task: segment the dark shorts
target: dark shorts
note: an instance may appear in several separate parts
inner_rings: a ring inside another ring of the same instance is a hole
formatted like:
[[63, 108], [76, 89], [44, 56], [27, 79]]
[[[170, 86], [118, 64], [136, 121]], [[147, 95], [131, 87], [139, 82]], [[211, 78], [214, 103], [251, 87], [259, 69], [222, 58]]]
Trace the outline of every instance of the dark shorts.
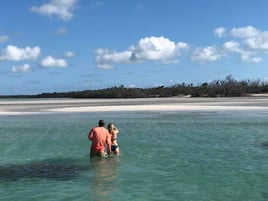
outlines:
[[117, 145], [112, 145], [111, 147], [111, 151], [114, 151], [118, 148], [120, 147]]

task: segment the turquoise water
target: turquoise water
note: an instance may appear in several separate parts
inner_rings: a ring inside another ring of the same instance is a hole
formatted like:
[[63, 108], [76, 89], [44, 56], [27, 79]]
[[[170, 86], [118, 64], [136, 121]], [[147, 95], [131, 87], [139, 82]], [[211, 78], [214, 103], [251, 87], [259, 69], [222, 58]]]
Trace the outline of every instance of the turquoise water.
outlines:
[[[268, 113], [239, 111], [241, 112], [165, 112], [100, 113], [47, 114], [20, 116], [0, 116], [0, 200], [11, 201], [30, 201], [89, 200], [104, 201], [108, 200], [123, 201], [129, 200], [146, 201], [154, 200], [203, 201], [213, 200], [222, 201], [230, 200], [239, 201], [264, 201], [268, 199]], [[121, 152], [121, 156], [102, 159], [89, 159], [89, 143], [87, 136], [89, 129], [98, 123], [98, 119], [105, 119], [107, 123], [112, 121], [120, 128], [119, 143]]]

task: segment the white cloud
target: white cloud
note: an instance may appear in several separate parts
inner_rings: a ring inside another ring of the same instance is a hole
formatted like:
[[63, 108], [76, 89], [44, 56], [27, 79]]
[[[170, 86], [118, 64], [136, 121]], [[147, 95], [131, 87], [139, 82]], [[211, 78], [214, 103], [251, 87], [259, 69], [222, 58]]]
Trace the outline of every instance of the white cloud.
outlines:
[[[261, 31], [251, 26], [246, 26], [248, 27], [233, 28], [230, 33], [231, 36], [236, 37], [242, 38], [242, 42], [244, 46], [243, 45], [243, 50], [241, 51], [248, 52], [249, 55], [257, 53], [268, 53], [268, 31]], [[257, 63], [261, 60], [259, 59], [254, 59], [254, 62]], [[248, 56], [245, 56], [245, 58], [248, 58]], [[245, 59], [245, 61], [247, 60], [249, 59]]]
[[35, 6], [31, 8], [31, 11], [38, 13], [42, 15], [50, 16], [56, 16], [63, 20], [67, 21], [71, 19], [72, 19], [73, 15], [73, 13], [72, 13], [75, 8], [75, 3], [76, 5], [77, 0], [50, 0], [49, 2], [38, 7]]
[[44, 67], [67, 67], [68, 65], [68, 63], [63, 59], [57, 59], [51, 56], [48, 56], [41, 61], [41, 66]]
[[223, 49], [228, 52], [241, 52], [240, 45], [240, 43], [235, 41], [228, 41], [223, 44]]
[[242, 53], [240, 58], [242, 62], [246, 62], [257, 63], [255, 64], [262, 62], [263, 59], [260, 57], [254, 57], [248, 52], [244, 52], [243, 55]]
[[71, 51], [67, 51], [66, 53], [65, 51], [65, 56], [70, 58], [75, 56], [75, 53]]
[[[268, 53], [268, 31], [262, 31], [252, 26], [248, 26], [244, 27], [232, 28], [228, 36], [231, 37], [235, 38], [240, 41], [239, 42], [231, 40], [232, 41], [228, 41], [223, 44], [223, 51], [226, 53], [236, 53], [240, 55], [240, 59], [242, 62], [246, 62], [259, 63], [262, 61], [262, 57], [258, 56], [254, 56], [254, 55], [259, 54], [263, 54]], [[223, 33], [222, 32], [226, 33], [226, 32], [225, 28], [221, 27], [220, 27], [216, 29], [215, 28], [214, 33], [219, 36]]]
[[176, 45], [176, 49], [179, 50], [185, 50], [189, 49], [189, 44], [182, 42], [178, 42]]
[[[224, 37], [234, 38], [238, 41], [232, 40], [224, 42], [221, 47], [212, 46], [210, 45], [203, 47], [196, 48], [191, 54], [190, 60], [193, 61], [203, 63], [216, 61], [224, 57], [228, 58], [229, 54], [237, 54], [241, 62], [261, 63], [263, 54], [268, 53], [268, 31], [261, 31], [252, 26], [243, 27], [233, 28], [228, 32], [224, 27], [219, 27], [214, 30], [214, 34], [218, 37]], [[141, 38], [136, 45], [132, 45], [126, 50], [119, 52], [101, 48], [96, 51], [95, 61], [98, 68], [109, 69], [113, 68], [116, 64], [123, 63], [131, 63], [152, 61], [166, 64], [173, 63], [178, 63], [180, 58], [185, 50], [189, 50], [190, 48], [189, 44], [181, 42], [176, 43], [163, 36], [159, 37], [152, 36], [150, 37]]]
[[247, 27], [234, 28], [230, 31], [230, 35], [233, 37], [244, 38], [253, 37], [259, 35], [260, 31], [259, 31], [255, 28], [251, 26], [247, 26]]
[[260, 57], [254, 57], [255, 52], [249, 51], [241, 48], [239, 43], [235, 41], [228, 41], [223, 44], [223, 47], [224, 51], [229, 52], [229, 53], [232, 52], [238, 53], [240, 56], [240, 61], [245, 62], [258, 63], [262, 62], [262, 58]]
[[97, 56], [96, 56], [95, 60], [97, 67], [106, 69], [113, 68], [116, 63], [124, 63], [152, 61], [158, 61], [164, 63], [178, 62], [178, 58], [182, 51], [189, 48], [188, 44], [180, 42], [176, 44], [172, 41], [167, 38], [162, 37], [157, 37], [151, 36], [153, 37], [147, 37], [140, 39], [136, 46], [132, 45], [128, 50], [120, 52], [112, 51], [105, 49], [100, 48], [96, 52]]
[[0, 43], [2, 43], [6, 42], [9, 38], [9, 36], [5, 35], [0, 35]]
[[67, 33], [68, 32], [67, 28], [61, 27], [60, 27], [56, 30], [56, 34], [61, 35], [63, 35]]
[[101, 49], [97, 49], [96, 51], [97, 57], [96, 55], [95, 61], [97, 65], [98, 68], [106, 69], [110, 69], [113, 68], [115, 63], [129, 63], [130, 61], [131, 56], [132, 52], [130, 51], [119, 52], [111, 51], [107, 49], [105, 49], [99, 48]]
[[214, 32], [215, 35], [220, 38], [225, 36], [226, 29], [223, 27], [219, 27], [215, 29]]
[[13, 66], [11, 70], [12, 72], [16, 73], [23, 72], [27, 72], [31, 71], [31, 68], [29, 64], [25, 64], [22, 66]]
[[4, 49], [0, 55], [0, 61], [3, 60], [17, 61], [26, 60], [36, 59], [39, 55], [41, 51], [42, 50], [38, 47], [33, 47], [33, 48], [26, 46], [28, 47], [23, 48], [19, 48], [15, 46], [9, 45], [5, 50]]
[[245, 45], [251, 50], [256, 51], [262, 51], [267, 52], [268, 50], [268, 35], [266, 34], [260, 34], [259, 36], [247, 38], [245, 41]]
[[219, 59], [223, 56], [217, 48], [213, 46], [207, 46], [209, 47], [202, 48], [198, 48], [194, 51], [192, 56], [191, 59], [192, 61], [196, 61], [202, 63], [208, 62], [215, 61]]
[[161, 60], [163, 61], [168, 59], [172, 57], [175, 53], [176, 48], [176, 44], [168, 39], [163, 37], [147, 37], [139, 40], [137, 47], [136, 45], [133, 50], [132, 57], [131, 59], [135, 61], [152, 60], [156, 60], [160, 61]]

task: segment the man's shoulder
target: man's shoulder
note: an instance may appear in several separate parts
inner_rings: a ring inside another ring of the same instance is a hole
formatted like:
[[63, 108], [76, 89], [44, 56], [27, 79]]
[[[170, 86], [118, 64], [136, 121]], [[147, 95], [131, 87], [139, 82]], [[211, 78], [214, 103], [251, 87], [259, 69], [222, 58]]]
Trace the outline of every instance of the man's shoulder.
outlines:
[[108, 132], [108, 130], [104, 127], [96, 127], [93, 129], [98, 130], [104, 132]]
[[96, 127], [92, 127], [90, 131], [95, 131], [96, 129]]

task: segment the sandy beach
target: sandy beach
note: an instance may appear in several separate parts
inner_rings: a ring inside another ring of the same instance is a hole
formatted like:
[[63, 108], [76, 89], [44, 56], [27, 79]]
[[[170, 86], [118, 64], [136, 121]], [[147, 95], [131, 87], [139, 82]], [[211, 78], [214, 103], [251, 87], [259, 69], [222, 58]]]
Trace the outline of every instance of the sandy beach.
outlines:
[[0, 99], [0, 115], [24, 115], [28, 114], [51, 113], [76, 112], [107, 112], [120, 111], [124, 112], [131, 111], [211, 111], [234, 110], [253, 110], [268, 111], [268, 97], [262, 96], [264, 97], [250, 97], [228, 98], [192, 98], [182, 97], [160, 98], [130, 99]]

